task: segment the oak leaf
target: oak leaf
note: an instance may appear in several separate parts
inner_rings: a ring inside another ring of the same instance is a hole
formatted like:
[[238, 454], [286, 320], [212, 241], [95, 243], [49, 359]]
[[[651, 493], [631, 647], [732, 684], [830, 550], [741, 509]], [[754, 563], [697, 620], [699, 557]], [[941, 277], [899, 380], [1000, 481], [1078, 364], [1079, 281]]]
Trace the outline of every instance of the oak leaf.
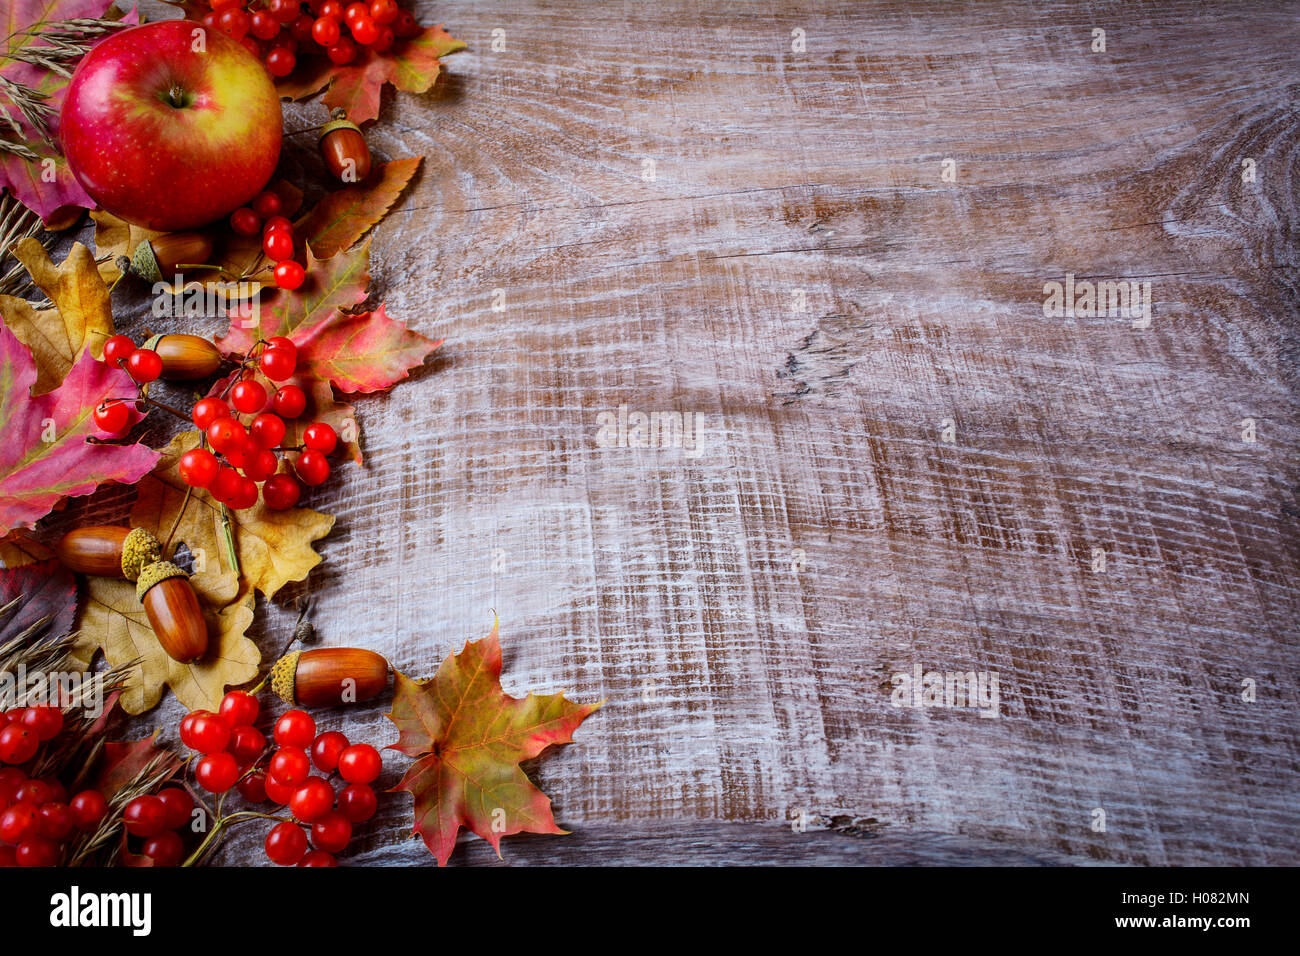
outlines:
[[580, 705], [564, 698], [563, 693], [515, 698], [505, 694], [500, 685], [502, 658], [496, 625], [486, 639], [466, 643], [461, 653], [448, 655], [433, 678], [421, 684], [395, 670], [395, 693], [390, 718], [399, 730], [399, 740], [389, 747], [416, 759], [395, 789], [413, 793], [415, 830], [441, 865], [447, 864], [462, 825], [483, 838], [500, 854], [499, 837], [522, 832], [563, 834], [553, 819], [549, 798], [531, 783], [518, 764], [538, 756], [549, 747], [572, 742], [573, 731], [604, 702]]
[[[157, 467], [139, 482], [137, 500], [131, 514], [131, 525], [146, 528], [166, 542], [175, 524], [175, 541], [183, 541], [196, 559], [193, 581], [197, 589], [212, 589], [234, 569], [228, 566], [222, 519], [222, 506], [205, 490], [193, 488], [186, 503], [187, 486], [179, 475], [177, 465], [182, 453], [199, 445], [199, 431], [189, 431], [178, 434], [163, 451]], [[269, 598], [288, 582], [302, 580], [322, 560], [311, 544], [327, 535], [336, 519], [303, 507], [274, 512], [260, 501], [252, 507], [228, 513], [242, 580]]]
[[405, 40], [399, 39], [391, 50], [382, 54], [360, 49], [356, 58], [347, 66], [336, 66], [326, 57], [316, 57], [301, 66], [293, 75], [277, 82], [277, 90], [282, 97], [301, 99], [329, 86], [322, 100], [326, 107], [345, 109], [350, 120], [357, 123], [378, 118], [383, 86], [388, 82], [405, 92], [422, 93], [431, 88], [440, 71], [439, 58], [466, 48], [466, 44], [447, 33], [442, 25], [426, 27], [420, 34]]
[[233, 321], [226, 336], [216, 342], [224, 354], [246, 353], [259, 337], [287, 336], [298, 346], [298, 372], [330, 381], [343, 392], [372, 392], [388, 388], [404, 377], [442, 343], [408, 330], [404, 323], [389, 318], [383, 305], [366, 312], [349, 312], [365, 301], [369, 282], [369, 241], [326, 259], [316, 259], [309, 246], [307, 253], [307, 279], [297, 291], [278, 290], [261, 308], [256, 329], [245, 328], [242, 320]]
[[59, 385], [82, 352], [88, 350], [96, 359], [101, 356], [104, 343], [114, 330], [108, 286], [100, 275], [93, 256], [86, 246], [75, 242], [63, 263], [55, 265], [43, 244], [31, 236], [15, 244], [11, 252], [25, 267], [35, 283], [55, 305], [52, 309], [37, 310], [25, 299], [0, 295], [0, 314], [17, 337], [31, 350], [38, 372], [35, 394], [51, 391]]
[[[19, 527], [31, 527], [63, 498], [89, 494], [106, 481], [133, 483], [152, 469], [159, 455], [142, 444], [114, 444], [87, 441], [100, 434], [92, 418], [93, 410], [103, 399], [135, 395], [135, 387], [126, 373], [95, 360], [89, 351], [83, 351], [58, 389], [33, 398], [29, 392], [39, 376], [36, 364], [28, 350], [7, 326], [0, 322], [0, 425], [6, 440], [0, 444], [0, 537]], [[133, 425], [141, 416], [132, 409], [129, 420]]]
[[130, 667], [119, 702], [127, 714], [141, 714], [159, 704], [164, 686], [169, 686], [179, 701], [189, 709], [217, 709], [226, 687], [246, 683], [257, 674], [261, 656], [257, 645], [244, 634], [254, 618], [252, 593], [237, 597], [234, 602], [218, 610], [204, 607], [209, 627], [209, 649], [197, 663], [181, 664], [164, 652], [136, 595], [134, 583], [118, 579], [89, 576], [86, 602], [81, 616], [79, 634], [69, 657], [83, 668], [89, 668], [97, 650], [102, 649], [107, 663], [113, 667]]
[[364, 182], [342, 188], [327, 195], [295, 226], [296, 231], [303, 236], [317, 258], [328, 258], [351, 247], [383, 217], [397, 200], [420, 165], [421, 157], [393, 161], [374, 169]]

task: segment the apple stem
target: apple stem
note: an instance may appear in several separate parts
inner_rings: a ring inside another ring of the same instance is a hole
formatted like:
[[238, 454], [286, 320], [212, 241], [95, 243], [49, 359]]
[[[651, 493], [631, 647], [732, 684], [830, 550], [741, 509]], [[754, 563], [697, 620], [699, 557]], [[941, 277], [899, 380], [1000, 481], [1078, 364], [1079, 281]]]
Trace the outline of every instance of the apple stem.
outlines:
[[173, 107], [179, 109], [185, 107], [185, 94], [183, 88], [178, 84], [171, 87], [168, 94], [168, 100]]

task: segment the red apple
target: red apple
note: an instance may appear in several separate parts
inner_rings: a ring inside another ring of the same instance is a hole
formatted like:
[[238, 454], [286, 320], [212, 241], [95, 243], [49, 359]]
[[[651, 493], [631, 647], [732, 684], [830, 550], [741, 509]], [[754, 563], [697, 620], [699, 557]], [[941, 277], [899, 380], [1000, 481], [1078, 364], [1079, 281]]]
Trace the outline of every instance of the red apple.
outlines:
[[278, 96], [266, 68], [242, 45], [225, 34], [188, 20], [167, 20], [121, 30], [97, 44], [74, 71], [61, 112], [61, 136], [64, 153], [77, 180], [103, 209], [122, 219], [152, 229], [170, 231], [189, 229], [223, 218], [261, 193], [277, 166], [282, 136], [282, 117]]

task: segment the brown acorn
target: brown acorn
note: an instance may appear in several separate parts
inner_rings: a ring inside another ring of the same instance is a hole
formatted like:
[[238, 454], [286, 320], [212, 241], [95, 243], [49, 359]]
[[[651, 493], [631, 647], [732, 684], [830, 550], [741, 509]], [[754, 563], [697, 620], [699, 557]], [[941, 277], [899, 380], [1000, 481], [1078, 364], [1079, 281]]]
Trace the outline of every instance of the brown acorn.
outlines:
[[92, 575], [136, 580], [142, 568], [160, 559], [161, 546], [152, 533], [142, 528], [133, 529], [122, 526], [90, 526], [69, 531], [55, 546], [56, 555], [63, 565], [72, 571]]
[[158, 561], [143, 569], [137, 582], [137, 595], [143, 606], [151, 626], [163, 649], [170, 657], [181, 663], [189, 663], [202, 657], [206, 653], [208, 642], [208, 629], [195, 592], [186, 574], [182, 569], [167, 561]]
[[351, 184], [365, 180], [371, 171], [371, 156], [363, 134], [358, 126], [346, 119], [346, 111], [339, 109], [334, 111], [333, 119], [323, 127], [318, 141], [318, 145], [326, 166], [331, 174], [342, 182]]
[[206, 378], [216, 372], [222, 362], [222, 357], [216, 346], [209, 340], [200, 336], [188, 334], [168, 334], [154, 336], [147, 341], [143, 348], [155, 350], [162, 361], [162, 378], [166, 380], [193, 380]]
[[328, 707], [368, 700], [382, 693], [388, 685], [389, 664], [384, 657], [372, 651], [354, 648], [320, 648], [289, 653], [276, 662], [270, 674], [272, 688], [289, 706]]
[[182, 232], [165, 234], [139, 242], [130, 258], [121, 255], [116, 262], [120, 270], [152, 283], [172, 279], [186, 268], [206, 267], [213, 250], [213, 240], [200, 232]]

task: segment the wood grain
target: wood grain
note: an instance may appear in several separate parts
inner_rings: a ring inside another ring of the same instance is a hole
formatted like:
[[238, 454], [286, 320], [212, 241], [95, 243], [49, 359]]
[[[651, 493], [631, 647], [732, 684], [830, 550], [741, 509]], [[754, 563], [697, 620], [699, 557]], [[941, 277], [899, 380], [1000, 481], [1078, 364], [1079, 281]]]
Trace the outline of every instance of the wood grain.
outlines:
[[[369, 467], [344, 469], [311, 503], [340, 517], [308, 586], [323, 643], [375, 648], [418, 677], [500, 615], [507, 690], [556, 690], [609, 703], [535, 773], [575, 837], [505, 841], [505, 859], [523, 862], [1100, 862], [1154, 865], [1300, 863], [1298, 772], [1300, 420], [1297, 415], [1300, 28], [1297, 3], [734, 3], [449, 2], [416, 6], [470, 43], [429, 96], [390, 96], [369, 141], [386, 158], [426, 154], [423, 173], [375, 237], [375, 274], [392, 314], [447, 345], [391, 396], [357, 401]], [[1066, 277], [1151, 281], [1154, 318], [1146, 330], [1121, 317], [1044, 318], [1044, 285]], [[1001, 715], [891, 706], [892, 676], [913, 669], [997, 672]], [[621, 408], [703, 415], [703, 449], [600, 447], [597, 416]], [[394, 795], [360, 845], [358, 863], [431, 862], [409, 833], [408, 797]], [[390, 740], [380, 707], [326, 716], [355, 739]], [[293, 612], [268, 608], [259, 638], [268, 651], [286, 641]], [[260, 832], [233, 840], [224, 862], [258, 862]], [[476, 840], [456, 859], [481, 864], [495, 858]], [[802, 813], [811, 833], [793, 834], [784, 822]], [[888, 842], [855, 839], [857, 819]], [[1106, 30], [1106, 52], [1090, 51], [1094, 27]]]

